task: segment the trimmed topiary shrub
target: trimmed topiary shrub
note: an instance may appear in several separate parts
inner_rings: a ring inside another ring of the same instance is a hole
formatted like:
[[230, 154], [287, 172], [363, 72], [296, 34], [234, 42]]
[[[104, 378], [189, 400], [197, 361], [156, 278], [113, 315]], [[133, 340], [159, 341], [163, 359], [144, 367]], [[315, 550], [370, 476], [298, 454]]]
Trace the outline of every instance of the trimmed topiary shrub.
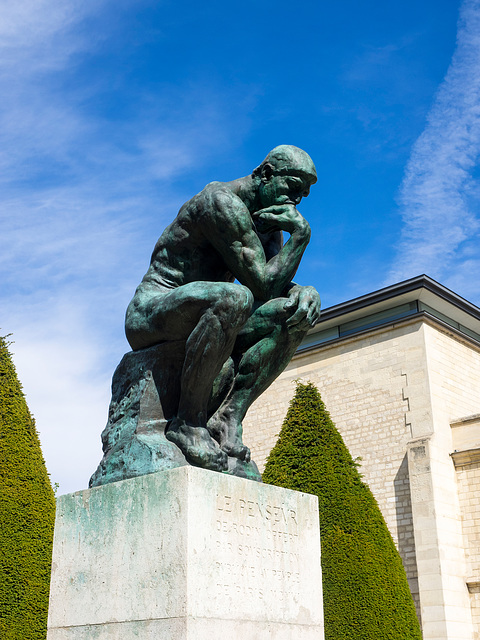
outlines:
[[369, 488], [362, 480], [358, 469], [328, 413], [315, 386], [310, 383], [298, 385], [276, 444], [268, 458], [263, 478], [266, 483], [317, 495], [319, 499], [325, 626], [325, 640], [422, 640], [421, 632], [402, 562], [379, 508]]
[[8, 348], [7, 339], [0, 337], [0, 639], [5, 640], [44, 640], [46, 636], [48, 603], [55, 510], [55, 499], [46, 469], [34, 421], [29, 412]]

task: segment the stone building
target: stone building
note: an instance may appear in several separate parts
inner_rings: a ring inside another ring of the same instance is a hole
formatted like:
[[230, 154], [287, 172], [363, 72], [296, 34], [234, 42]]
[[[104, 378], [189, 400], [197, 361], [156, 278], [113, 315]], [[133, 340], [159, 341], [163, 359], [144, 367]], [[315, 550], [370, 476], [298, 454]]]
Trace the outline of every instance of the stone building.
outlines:
[[421, 623], [425, 640], [472, 640], [480, 638], [480, 501], [477, 493], [480, 488], [480, 309], [428, 277], [421, 276], [326, 309], [319, 323], [307, 336], [286, 370], [252, 407], [244, 424], [244, 437], [262, 471], [269, 452], [275, 443], [298, 379], [316, 384], [333, 419], [352, 455], [361, 458], [361, 471], [375, 496], [402, 557]]

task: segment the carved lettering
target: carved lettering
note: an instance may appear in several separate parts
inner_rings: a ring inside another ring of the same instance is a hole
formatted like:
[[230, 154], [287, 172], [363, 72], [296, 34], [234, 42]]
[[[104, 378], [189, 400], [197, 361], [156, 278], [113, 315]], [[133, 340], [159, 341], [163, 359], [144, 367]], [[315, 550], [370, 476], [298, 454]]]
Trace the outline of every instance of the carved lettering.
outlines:
[[284, 503], [274, 504], [253, 499], [233, 497], [229, 495], [217, 495], [215, 527], [216, 536], [212, 542], [216, 547], [214, 569], [217, 588], [216, 597], [230, 600], [239, 594], [260, 599], [267, 594], [284, 603], [293, 603], [300, 590], [300, 577], [299, 536], [296, 511]]
[[217, 496], [217, 509], [221, 511], [231, 512], [232, 511], [231, 506], [231, 500], [232, 500], [231, 496]]
[[264, 504], [254, 501], [240, 498], [238, 501], [238, 509], [241, 515], [246, 518], [255, 518], [259, 517], [267, 521], [273, 521], [274, 523], [281, 522], [285, 523], [287, 526], [292, 523], [297, 527], [297, 518], [296, 511], [288, 508], [284, 506]]
[[265, 590], [261, 588], [253, 586], [236, 585], [234, 584], [223, 582], [216, 583], [217, 596], [224, 597], [230, 597], [242, 595], [247, 595], [251, 597], [262, 600], [264, 598]]

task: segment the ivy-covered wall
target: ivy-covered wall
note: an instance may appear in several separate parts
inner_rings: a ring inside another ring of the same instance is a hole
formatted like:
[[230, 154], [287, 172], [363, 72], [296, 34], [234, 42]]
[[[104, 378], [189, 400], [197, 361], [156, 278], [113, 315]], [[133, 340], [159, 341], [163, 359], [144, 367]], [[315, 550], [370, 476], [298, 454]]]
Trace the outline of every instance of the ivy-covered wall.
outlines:
[[269, 455], [263, 477], [264, 482], [316, 495], [319, 499], [325, 626], [325, 640], [421, 640], [421, 632], [402, 562], [377, 504], [369, 488], [362, 480], [356, 463], [352, 458], [322, 401], [319, 392], [312, 383], [298, 385], [281, 430], [277, 443]]
[[5, 640], [44, 640], [46, 636], [48, 602], [55, 509], [55, 499], [46, 469], [34, 421], [29, 412], [8, 348], [8, 344], [5, 338], [0, 337], [0, 639]]

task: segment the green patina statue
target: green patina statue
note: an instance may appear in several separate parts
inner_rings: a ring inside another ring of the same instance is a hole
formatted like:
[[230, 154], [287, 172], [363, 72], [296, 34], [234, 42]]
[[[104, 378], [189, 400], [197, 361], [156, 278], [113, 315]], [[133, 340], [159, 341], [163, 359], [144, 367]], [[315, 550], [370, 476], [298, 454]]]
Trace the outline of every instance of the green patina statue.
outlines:
[[[150, 266], [127, 309], [126, 334], [133, 351], [126, 353], [114, 373], [108, 422], [102, 434], [103, 458], [90, 480], [91, 487], [189, 464], [258, 481], [261, 477], [248, 449], [242, 442], [242, 421], [250, 405], [285, 368], [305, 334], [319, 320], [320, 300], [315, 288], [299, 286], [292, 281], [310, 237], [309, 225], [296, 208], [317, 178], [313, 162], [305, 152], [293, 146], [282, 145], [274, 149], [251, 175], [227, 183], [213, 182], [183, 206], [174, 221], [167, 227], [154, 248]], [[291, 235], [284, 245], [282, 231]]]
[[[176, 415], [170, 418], [165, 431], [166, 438], [177, 445], [189, 463], [217, 471], [226, 470], [229, 456], [249, 463], [251, 451], [242, 443], [242, 421], [250, 405], [285, 368], [306, 332], [320, 317], [320, 298], [315, 288], [299, 286], [292, 281], [310, 237], [310, 227], [296, 207], [317, 180], [315, 167], [309, 155], [297, 147], [282, 144], [272, 150], [251, 175], [229, 182], [212, 182], [183, 206], [175, 219], [162, 234], [154, 249], [150, 265], [129, 306], [126, 315], [126, 336], [134, 351], [169, 341], [185, 341], [184, 357], [180, 369], [180, 391]], [[283, 243], [282, 231], [290, 233], [288, 241]]]

